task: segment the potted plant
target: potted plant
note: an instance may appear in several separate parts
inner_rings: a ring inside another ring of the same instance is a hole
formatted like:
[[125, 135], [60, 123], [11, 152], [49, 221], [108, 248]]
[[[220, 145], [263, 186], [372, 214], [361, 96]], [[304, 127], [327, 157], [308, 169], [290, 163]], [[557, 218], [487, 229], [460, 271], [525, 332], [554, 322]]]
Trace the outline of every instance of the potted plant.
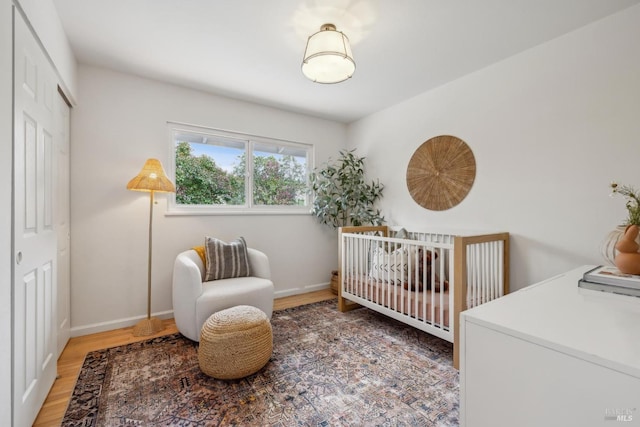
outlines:
[[623, 273], [636, 275], [640, 274], [640, 255], [639, 251], [640, 235], [638, 231], [640, 224], [640, 194], [635, 188], [625, 185], [620, 186], [615, 182], [611, 183], [612, 195], [619, 194], [626, 198], [626, 205], [628, 216], [623, 234], [618, 236], [614, 254], [614, 262], [618, 269]]
[[[374, 179], [369, 184], [365, 179], [364, 157], [360, 157], [355, 154], [355, 150], [340, 151], [340, 155], [335, 161], [331, 160], [320, 169], [315, 169], [310, 175], [311, 190], [315, 197], [313, 201], [311, 213], [315, 216], [320, 223], [325, 224], [335, 229], [342, 226], [379, 225], [383, 223], [384, 219], [380, 210], [375, 208], [376, 201], [381, 198], [384, 186]], [[337, 271], [332, 271], [331, 289], [337, 294]]]
[[374, 179], [370, 184], [365, 181], [364, 157], [359, 157], [354, 154], [355, 149], [350, 151], [340, 151], [340, 156], [335, 161], [331, 160], [320, 169], [315, 169], [310, 175], [311, 189], [315, 197], [313, 201], [311, 213], [317, 218], [320, 223], [328, 225], [334, 228], [351, 225], [381, 225], [384, 220], [380, 210], [374, 208], [375, 202], [381, 197], [384, 186]]
[[[620, 185], [616, 182], [610, 183], [611, 192], [610, 196], [622, 195], [626, 200], [627, 218], [622, 225], [617, 226], [615, 230], [611, 231], [605, 239], [602, 248], [602, 255], [609, 265], [615, 265], [615, 260], [617, 252], [616, 246], [626, 231], [629, 226], [633, 225], [640, 226], [640, 193], [634, 187], [626, 185]], [[635, 241], [640, 244], [640, 236]]]

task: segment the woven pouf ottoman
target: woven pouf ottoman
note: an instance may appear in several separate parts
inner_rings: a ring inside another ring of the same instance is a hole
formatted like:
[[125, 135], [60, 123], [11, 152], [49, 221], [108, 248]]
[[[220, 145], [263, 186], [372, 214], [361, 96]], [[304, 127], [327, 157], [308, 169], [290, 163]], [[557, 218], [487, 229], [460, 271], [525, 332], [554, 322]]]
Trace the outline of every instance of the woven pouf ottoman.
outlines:
[[198, 357], [200, 369], [206, 374], [217, 379], [237, 379], [245, 377], [258, 371], [267, 364], [272, 354], [273, 344], [272, 327], [265, 313], [259, 309], [251, 306], [241, 305], [217, 312], [210, 316], [201, 329]]

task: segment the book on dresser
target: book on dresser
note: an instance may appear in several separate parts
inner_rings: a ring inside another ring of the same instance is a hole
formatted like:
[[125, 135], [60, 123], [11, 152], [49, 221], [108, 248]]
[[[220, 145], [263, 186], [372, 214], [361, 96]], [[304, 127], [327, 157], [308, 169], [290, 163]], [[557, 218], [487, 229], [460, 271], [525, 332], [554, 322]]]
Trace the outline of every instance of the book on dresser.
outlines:
[[621, 272], [614, 267], [606, 266], [599, 266], [584, 273], [582, 278], [578, 282], [578, 286], [585, 289], [637, 297], [640, 297], [640, 276], [627, 274]]
[[614, 285], [597, 283], [586, 281], [580, 278], [578, 285], [580, 288], [616, 294], [636, 297], [640, 298], [640, 288], [623, 287]]
[[582, 280], [597, 284], [609, 285], [640, 290], [640, 276], [622, 273], [617, 268], [609, 266], [599, 266], [585, 273]]

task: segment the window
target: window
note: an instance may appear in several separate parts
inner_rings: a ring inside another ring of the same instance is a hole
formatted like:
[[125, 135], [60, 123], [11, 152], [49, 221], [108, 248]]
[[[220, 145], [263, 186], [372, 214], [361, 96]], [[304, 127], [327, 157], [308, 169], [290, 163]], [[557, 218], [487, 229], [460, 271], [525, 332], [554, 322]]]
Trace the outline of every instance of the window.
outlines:
[[308, 177], [311, 169], [312, 145], [217, 130], [173, 125], [171, 127], [174, 174], [176, 189], [174, 200], [170, 205], [170, 212], [181, 213], [269, 212], [280, 213], [309, 213]]

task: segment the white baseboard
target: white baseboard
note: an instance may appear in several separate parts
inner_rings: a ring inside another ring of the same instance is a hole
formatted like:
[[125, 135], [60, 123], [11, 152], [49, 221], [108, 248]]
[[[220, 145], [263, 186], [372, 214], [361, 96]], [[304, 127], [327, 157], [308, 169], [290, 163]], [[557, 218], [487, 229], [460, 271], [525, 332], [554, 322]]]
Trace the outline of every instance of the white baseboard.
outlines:
[[[70, 328], [70, 333], [71, 337], [76, 337], [128, 327], [131, 327], [147, 316], [139, 316], [135, 317], [121, 319]], [[318, 284], [305, 286], [300, 288], [288, 289], [284, 291], [276, 291], [273, 298], [279, 298], [296, 295], [330, 288], [330, 282]], [[173, 311], [170, 310], [157, 313], [152, 313], [152, 316], [162, 319], [166, 319], [173, 318]]]
[[295, 295], [297, 295], [320, 290], [327, 289], [330, 287], [330, 283], [329, 282], [325, 283], [318, 284], [305, 286], [300, 288], [288, 289], [284, 291], [276, 291], [273, 298], [280, 298]]
[[[136, 324], [141, 320], [145, 319], [146, 315], [128, 318], [118, 319], [112, 321], [104, 322], [70, 328], [70, 333], [71, 337], [75, 337], [87, 335], [95, 333], [109, 331], [122, 328], [134, 326]], [[156, 313], [152, 313], [152, 316], [162, 319], [166, 319], [173, 318], [173, 310]]]

